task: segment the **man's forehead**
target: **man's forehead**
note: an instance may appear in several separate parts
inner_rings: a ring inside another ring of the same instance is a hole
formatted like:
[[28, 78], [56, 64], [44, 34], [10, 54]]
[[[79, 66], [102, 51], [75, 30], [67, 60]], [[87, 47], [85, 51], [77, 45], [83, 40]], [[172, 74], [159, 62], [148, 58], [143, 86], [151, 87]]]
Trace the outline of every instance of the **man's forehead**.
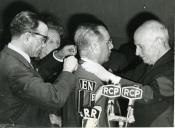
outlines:
[[153, 39], [156, 35], [156, 30], [155, 32], [152, 28], [148, 27], [143, 27], [145, 26], [139, 28], [139, 30], [138, 28], [134, 34], [134, 40], [137, 40], [146, 39], [144, 40], [149, 39]]
[[98, 30], [102, 33], [107, 32], [108, 33], [107, 29], [103, 26], [98, 26]]
[[153, 36], [160, 33], [161, 33], [161, 28], [164, 28], [164, 26], [160, 23], [156, 21], [152, 20], [150, 21], [148, 21], [143, 24], [136, 30], [135, 35], [142, 35], [142, 34], [146, 35], [144, 34]]
[[44, 35], [47, 35], [48, 31], [48, 29], [47, 25], [43, 22], [39, 21], [39, 24], [37, 30], [38, 32]]
[[51, 36], [55, 36], [56, 38], [60, 38], [60, 35], [56, 30], [52, 29], [49, 28], [48, 31], [48, 37], [50, 35]]
[[100, 33], [103, 37], [104, 38], [109, 38], [110, 37], [108, 32], [106, 28], [102, 26], [99, 26], [98, 28]]

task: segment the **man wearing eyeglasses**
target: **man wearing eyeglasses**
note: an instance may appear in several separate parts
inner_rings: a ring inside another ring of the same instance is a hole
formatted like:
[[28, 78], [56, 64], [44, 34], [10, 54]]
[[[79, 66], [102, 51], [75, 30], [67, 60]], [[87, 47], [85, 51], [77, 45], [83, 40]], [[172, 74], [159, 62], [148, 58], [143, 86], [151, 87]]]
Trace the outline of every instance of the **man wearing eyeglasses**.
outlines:
[[40, 107], [46, 111], [51, 111], [56, 110], [63, 106], [67, 99], [75, 84], [75, 78], [72, 72], [76, 70], [77, 66], [77, 60], [75, 57], [71, 56], [65, 59], [64, 58], [63, 70], [56, 80], [53, 84], [44, 82], [38, 72], [34, 70], [34, 68], [31, 63], [30, 57], [36, 57], [40, 54], [41, 48], [45, 46], [45, 43], [47, 39], [48, 28], [46, 24], [39, 18], [37, 14], [28, 11], [24, 11], [16, 15], [12, 21], [10, 25], [11, 32], [12, 36], [11, 41], [2, 51], [0, 54], [0, 108], [0, 123], [3, 124], [22, 125], [29, 126], [45, 126], [43, 120], [42, 114], [40, 111]]
[[[80, 55], [80, 59], [78, 68], [75, 74], [77, 78], [76, 81], [76, 87], [73, 93], [66, 103], [66, 104], [63, 108], [63, 126], [67, 127], [94, 127], [97, 123], [97, 127], [107, 127], [108, 125], [107, 117], [106, 112], [107, 102], [107, 98], [103, 97], [97, 101], [95, 100], [96, 98], [96, 93], [99, 87], [103, 85], [102, 81], [96, 76], [91, 73], [84, 70], [81, 66], [84, 62], [90, 63], [94, 65], [95, 66], [101, 66], [104, 62], [108, 61], [111, 51], [113, 47], [112, 41], [110, 40], [110, 36], [106, 27], [105, 28], [102, 24], [90, 23], [86, 23], [84, 24], [79, 26], [76, 31], [75, 33], [74, 40]], [[93, 120], [90, 124], [85, 121], [86, 119]], [[100, 110], [102, 110], [101, 114], [100, 115]], [[100, 120], [96, 122], [95, 120]], [[98, 115], [96, 114], [99, 113]]]

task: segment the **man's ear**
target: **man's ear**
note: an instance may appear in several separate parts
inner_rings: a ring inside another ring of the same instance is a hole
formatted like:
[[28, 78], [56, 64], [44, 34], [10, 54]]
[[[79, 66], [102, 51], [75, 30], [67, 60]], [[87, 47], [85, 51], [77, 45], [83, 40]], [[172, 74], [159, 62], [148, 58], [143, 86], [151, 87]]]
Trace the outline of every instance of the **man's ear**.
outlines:
[[165, 47], [163, 48], [167, 47], [167, 43], [160, 37], [157, 37], [156, 40], [156, 45], [160, 47]]
[[100, 50], [100, 45], [98, 43], [94, 42], [91, 44], [91, 48], [95, 54], [99, 54]]
[[31, 34], [27, 32], [23, 34], [22, 37], [23, 40], [25, 44], [29, 44], [28, 43], [30, 40]]

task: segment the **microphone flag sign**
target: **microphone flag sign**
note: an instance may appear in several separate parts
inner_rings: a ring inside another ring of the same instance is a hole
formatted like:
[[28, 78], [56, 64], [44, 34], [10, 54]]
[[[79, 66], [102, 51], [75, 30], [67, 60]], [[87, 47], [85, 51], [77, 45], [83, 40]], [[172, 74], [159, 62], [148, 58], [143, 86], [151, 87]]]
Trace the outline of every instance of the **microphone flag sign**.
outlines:
[[110, 84], [108, 85], [103, 85], [102, 88], [102, 95], [106, 97], [113, 98], [119, 97], [121, 96], [128, 99], [136, 99], [134, 100], [138, 99], [141, 99], [142, 97], [143, 90], [136, 86], [129, 86], [121, 87], [121, 85], [120, 84], [116, 85]]
[[111, 85], [104, 85], [102, 88], [102, 95], [106, 96], [107, 97], [112, 98], [119, 97], [121, 94], [121, 86], [119, 85], [115, 85], [109, 84]]
[[123, 87], [122, 90], [122, 95], [121, 93], [122, 97], [128, 98], [126, 99], [132, 99], [136, 100], [137, 99], [141, 99], [142, 97], [142, 93], [143, 93], [142, 89], [139, 88], [134, 86], [126, 86], [128, 87]]

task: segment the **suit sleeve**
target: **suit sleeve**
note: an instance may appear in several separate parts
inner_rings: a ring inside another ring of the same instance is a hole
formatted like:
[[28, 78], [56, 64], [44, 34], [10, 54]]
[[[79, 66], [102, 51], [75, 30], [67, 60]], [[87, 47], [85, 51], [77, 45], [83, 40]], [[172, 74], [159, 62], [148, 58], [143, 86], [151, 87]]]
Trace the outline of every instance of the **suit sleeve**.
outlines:
[[150, 81], [149, 85], [143, 85], [132, 81], [127, 79], [122, 78], [120, 82], [122, 84], [128, 85], [132, 85], [136, 84], [140, 86], [140, 87], [143, 91], [143, 96], [142, 100], [139, 101], [142, 103], [148, 103], [160, 100], [163, 98], [173, 97], [174, 95], [174, 85], [173, 78], [174, 80], [173, 75], [174, 77], [173, 72], [173, 70], [170, 70], [163, 73], [164, 74], [158, 75], [153, 77], [151, 83]]
[[57, 77], [59, 73], [61, 73], [63, 65], [63, 62], [57, 61], [55, 58], [54, 60], [53, 53], [52, 51], [50, 54], [45, 57], [45, 58], [41, 60], [39, 64], [37, 65], [38, 71], [43, 79], [45, 80], [43, 81], [49, 82], [53, 82]]
[[60, 73], [60, 74], [54, 83], [52, 84], [44, 82], [43, 80], [37, 72], [33, 71], [28, 71], [30, 70], [25, 68], [27, 67], [17, 67], [12, 71], [11, 71], [9, 79], [10, 88], [11, 88], [14, 94], [23, 99], [24, 99], [24, 101], [32, 103], [38, 105], [42, 105], [40, 106], [45, 107], [53, 109], [57, 109], [63, 106], [66, 101], [68, 97], [75, 85], [75, 77], [72, 73], [66, 72], [64, 72]]
[[161, 76], [157, 78], [156, 77], [156, 81], [159, 86], [160, 90], [160, 94], [164, 96], [174, 96], [174, 81], [173, 83], [174, 79], [173, 81], [174, 77], [173, 79], [173, 74], [170, 76], [168, 76], [164, 75], [166, 76]]
[[148, 67], [149, 66], [143, 63], [141, 63], [141, 64], [137, 66], [137, 68], [125, 71], [126, 72], [122, 72], [118, 74], [116, 74], [125, 78], [130, 79], [134, 81], [139, 81], [140, 78], [142, 78]]
[[163, 99], [171, 102], [173, 101], [171, 101], [174, 96], [174, 71], [172, 69], [168, 70], [167, 68], [167, 70], [160, 74], [153, 77], [152, 82], [151, 81], [150, 85], [146, 85], [141, 88], [143, 88], [144, 96], [146, 96], [145, 98], [148, 103], [152, 101], [154, 102], [155, 101], [159, 101]]

